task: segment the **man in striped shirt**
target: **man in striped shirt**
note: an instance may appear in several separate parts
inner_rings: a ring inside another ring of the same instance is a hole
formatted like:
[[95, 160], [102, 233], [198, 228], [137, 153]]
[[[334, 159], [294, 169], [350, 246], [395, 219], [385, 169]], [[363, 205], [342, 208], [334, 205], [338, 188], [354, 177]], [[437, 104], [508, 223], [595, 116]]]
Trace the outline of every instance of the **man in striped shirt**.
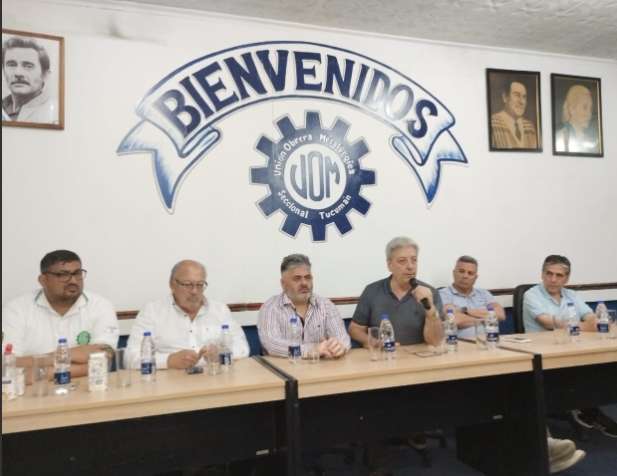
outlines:
[[275, 356], [287, 356], [291, 341], [289, 320], [296, 315], [302, 326], [302, 343], [319, 343], [320, 356], [326, 358], [337, 358], [343, 356], [351, 347], [350, 338], [346, 331], [344, 323], [336, 306], [329, 299], [313, 294], [313, 279], [310, 260], [307, 256], [300, 254], [292, 254], [284, 258], [281, 265], [281, 284], [283, 292], [267, 300], [260, 308], [257, 325], [261, 346], [267, 354]]

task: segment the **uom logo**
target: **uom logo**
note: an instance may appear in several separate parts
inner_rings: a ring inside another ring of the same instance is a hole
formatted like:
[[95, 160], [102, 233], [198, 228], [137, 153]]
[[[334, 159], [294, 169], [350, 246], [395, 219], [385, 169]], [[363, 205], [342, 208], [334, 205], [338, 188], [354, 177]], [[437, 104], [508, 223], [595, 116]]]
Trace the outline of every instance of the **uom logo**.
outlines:
[[255, 148], [267, 158], [266, 167], [255, 167], [251, 169], [251, 183], [268, 186], [270, 193], [257, 204], [267, 217], [279, 209], [287, 215], [281, 230], [291, 236], [296, 236], [301, 224], [310, 225], [313, 241], [324, 241], [326, 237], [326, 225], [333, 223], [342, 235], [353, 229], [346, 215], [353, 209], [365, 216], [371, 205], [360, 193], [362, 185], [375, 184], [375, 172], [360, 168], [360, 159], [369, 152], [366, 142], [361, 138], [350, 144], [346, 137], [351, 125], [338, 118], [330, 128], [322, 128], [320, 113], [308, 111], [305, 115], [305, 126], [297, 129], [287, 115], [275, 123], [282, 136], [277, 143], [265, 136], [261, 136]]

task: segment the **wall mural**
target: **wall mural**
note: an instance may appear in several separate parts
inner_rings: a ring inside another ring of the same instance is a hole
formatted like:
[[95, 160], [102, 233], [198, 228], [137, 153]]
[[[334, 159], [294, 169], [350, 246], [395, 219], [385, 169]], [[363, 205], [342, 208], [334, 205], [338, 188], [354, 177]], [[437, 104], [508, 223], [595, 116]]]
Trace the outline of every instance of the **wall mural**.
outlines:
[[342, 117], [346, 107], [354, 108], [387, 125], [394, 133], [387, 139], [394, 153], [408, 165], [417, 178], [428, 204], [434, 200], [439, 186], [440, 167], [443, 162], [467, 162], [465, 155], [451, 131], [456, 119], [441, 102], [420, 85], [390, 66], [352, 51], [332, 46], [307, 42], [273, 41], [236, 46], [194, 60], [172, 72], [146, 93], [136, 110], [140, 120], [119, 144], [117, 154], [150, 152], [153, 161], [155, 177], [162, 201], [167, 211], [172, 214], [181, 182], [222, 138], [219, 124], [228, 115], [264, 101], [303, 98], [333, 102], [341, 105], [341, 114], [331, 125], [323, 123], [317, 106], [305, 112], [305, 124], [295, 125], [287, 115], [274, 123], [280, 134], [279, 140], [273, 141], [264, 133], [255, 147], [265, 160], [265, 166], [251, 166], [251, 182], [257, 186], [267, 186], [267, 195], [257, 204], [266, 217], [280, 209], [287, 215], [281, 231], [294, 237], [302, 223], [311, 226], [313, 241], [324, 241], [326, 226], [333, 222], [342, 235], [353, 229], [346, 215], [352, 208], [365, 215], [371, 204], [359, 194], [362, 186], [375, 184], [375, 171], [360, 168], [360, 160], [370, 150], [363, 137], [351, 142], [348, 136], [357, 137], [362, 133]]

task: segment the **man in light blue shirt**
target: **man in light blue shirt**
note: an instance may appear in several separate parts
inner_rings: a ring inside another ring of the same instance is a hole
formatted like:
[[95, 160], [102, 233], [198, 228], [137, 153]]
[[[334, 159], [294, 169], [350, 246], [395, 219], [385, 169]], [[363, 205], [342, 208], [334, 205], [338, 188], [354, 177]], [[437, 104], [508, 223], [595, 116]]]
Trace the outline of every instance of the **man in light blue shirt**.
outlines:
[[[524, 294], [523, 305], [523, 319], [526, 332], [553, 330], [553, 316], [566, 312], [567, 304], [572, 301], [576, 310], [577, 317], [581, 320], [580, 330], [591, 332], [597, 330], [597, 319], [590, 307], [572, 290], [564, 288], [570, 277], [571, 263], [565, 256], [555, 255], [549, 255], [544, 261], [542, 269], [542, 283], [531, 288]], [[612, 438], [617, 438], [617, 423], [610, 418], [597, 408], [586, 408], [572, 411], [572, 416], [577, 423], [583, 427], [590, 429], [596, 428], [605, 435]]]
[[579, 297], [575, 291], [565, 288], [570, 275], [570, 262], [565, 256], [551, 255], [545, 259], [542, 270], [542, 283], [531, 288], [525, 293], [523, 301], [523, 320], [526, 332], [534, 332], [553, 329], [553, 316], [565, 313], [569, 302], [573, 303], [578, 317], [581, 321], [581, 331], [596, 331], [596, 320], [595, 315], [589, 306]]
[[459, 330], [458, 337], [474, 339], [475, 335], [474, 325], [476, 321], [488, 317], [487, 305], [492, 304], [497, 318], [502, 322], [505, 318], [505, 313], [503, 308], [487, 289], [473, 287], [478, 277], [478, 263], [476, 259], [470, 256], [465, 255], [458, 258], [453, 271], [453, 285], [438, 290], [446, 313], [448, 308], [454, 309], [455, 321]]

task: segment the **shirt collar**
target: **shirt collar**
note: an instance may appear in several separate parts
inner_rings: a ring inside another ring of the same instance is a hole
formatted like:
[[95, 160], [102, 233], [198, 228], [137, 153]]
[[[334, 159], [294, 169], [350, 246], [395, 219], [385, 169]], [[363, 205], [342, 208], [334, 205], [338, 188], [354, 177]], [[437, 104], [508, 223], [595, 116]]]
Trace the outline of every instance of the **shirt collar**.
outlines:
[[[392, 274], [390, 274], [383, 282], [384, 290], [386, 293], [392, 296], [398, 300], [392, 290], [391, 285]], [[403, 298], [403, 300], [407, 298], [405, 297], [411, 296], [411, 290], [409, 290]], [[418, 279], [417, 281], [418, 285], [422, 283]]]
[[472, 286], [472, 291], [468, 294], [464, 294], [456, 289], [454, 285], [450, 285], [449, 288], [452, 294], [463, 297], [468, 298], [470, 298], [476, 294], [476, 288]]
[[[543, 294], [548, 298], [554, 302], [558, 304], [554, 297], [550, 295], [550, 294], [545, 287], [543, 283], [540, 283], [540, 289]], [[562, 299], [566, 297], [565, 292], [564, 293], [565, 289], [563, 286], [560, 291], [560, 298]]]
[[[177, 314], [182, 317], [188, 317], [188, 313], [185, 312], [176, 302], [171, 292], [168, 297], [170, 303]], [[204, 295], [204, 301], [202, 305], [198, 311], [194, 319], [196, 319], [207, 314], [209, 307], [209, 303], [206, 297]]]
[[[47, 298], [43, 289], [39, 289], [39, 290], [35, 295], [34, 300], [35, 304], [41, 307], [48, 309], [54, 313], [59, 315], [56, 310], [52, 307]], [[70, 315], [75, 310], [80, 309], [88, 304], [89, 299], [86, 293], [82, 291], [82, 293], [71, 307], [64, 316]]]
[[[295, 307], [293, 303], [284, 291], [281, 294], [281, 303], [283, 307], [289, 306], [290, 307], [294, 309], [295, 309]], [[316, 306], [316, 301], [313, 292], [309, 298], [309, 305], [312, 306]]]

